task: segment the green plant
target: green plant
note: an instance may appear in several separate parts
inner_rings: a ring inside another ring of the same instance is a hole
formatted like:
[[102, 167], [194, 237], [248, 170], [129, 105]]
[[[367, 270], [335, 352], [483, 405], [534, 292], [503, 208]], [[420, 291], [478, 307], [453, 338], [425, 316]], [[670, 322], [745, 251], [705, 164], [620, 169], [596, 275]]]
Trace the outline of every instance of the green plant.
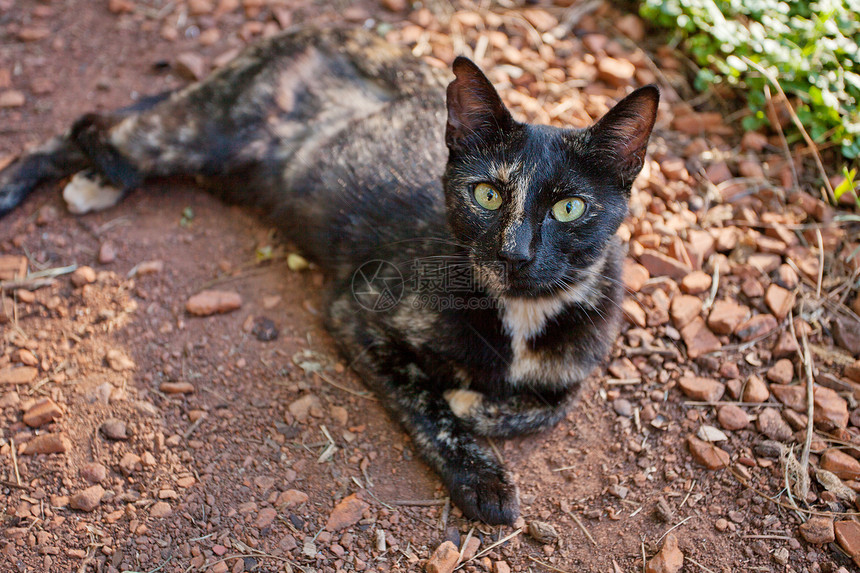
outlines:
[[753, 113], [744, 119], [745, 129], [755, 129], [767, 124], [765, 88], [768, 80], [745, 63], [745, 57], [771, 71], [778, 79], [785, 92], [799, 101], [796, 112], [805, 128], [817, 144], [831, 143], [839, 146], [844, 157], [852, 160], [860, 156], [860, 16], [860, 0], [821, 0], [814, 2], [799, 0], [643, 0], [639, 13], [646, 19], [660, 26], [676, 30], [680, 37], [682, 47], [701, 67], [695, 84], [698, 90], [713, 84], [727, 84], [745, 89], [747, 102]]

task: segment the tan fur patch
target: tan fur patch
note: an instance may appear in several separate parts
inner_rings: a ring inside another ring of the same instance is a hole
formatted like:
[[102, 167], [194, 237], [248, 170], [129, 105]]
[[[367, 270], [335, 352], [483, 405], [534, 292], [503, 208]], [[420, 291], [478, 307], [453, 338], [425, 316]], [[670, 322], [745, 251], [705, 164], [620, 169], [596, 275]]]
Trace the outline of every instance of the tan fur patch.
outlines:
[[445, 392], [443, 396], [447, 400], [452, 411], [457, 417], [462, 418], [468, 417], [470, 413], [480, 406], [483, 400], [483, 394], [469, 390], [456, 389], [458, 390], [449, 390]]
[[121, 199], [123, 192], [109, 185], [103, 185], [87, 177], [85, 172], [78, 172], [65, 187], [63, 191], [63, 197], [67, 204], [69, 211], [75, 214], [82, 214], [92, 211], [104, 210], [114, 205]]

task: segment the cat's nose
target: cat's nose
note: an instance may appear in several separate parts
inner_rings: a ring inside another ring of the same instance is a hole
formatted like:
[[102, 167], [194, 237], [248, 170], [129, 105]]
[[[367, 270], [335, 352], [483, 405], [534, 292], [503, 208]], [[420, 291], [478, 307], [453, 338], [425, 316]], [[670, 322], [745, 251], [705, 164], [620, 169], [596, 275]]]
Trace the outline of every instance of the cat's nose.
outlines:
[[499, 260], [508, 265], [513, 270], [518, 271], [528, 264], [533, 258], [528, 245], [519, 245], [515, 244], [502, 248], [498, 253]]

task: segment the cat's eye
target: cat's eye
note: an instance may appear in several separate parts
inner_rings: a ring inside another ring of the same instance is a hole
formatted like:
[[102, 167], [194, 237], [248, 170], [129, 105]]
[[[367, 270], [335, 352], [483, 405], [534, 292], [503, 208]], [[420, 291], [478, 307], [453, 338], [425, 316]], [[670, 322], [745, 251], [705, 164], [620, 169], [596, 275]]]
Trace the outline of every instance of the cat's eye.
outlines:
[[492, 186], [486, 183], [479, 183], [475, 188], [474, 195], [476, 200], [480, 206], [488, 210], [496, 210], [502, 205], [502, 198], [500, 193]]
[[561, 222], [571, 222], [579, 218], [584, 214], [586, 206], [583, 200], [576, 197], [564, 199], [558, 202], [553, 206], [552, 211], [554, 218]]

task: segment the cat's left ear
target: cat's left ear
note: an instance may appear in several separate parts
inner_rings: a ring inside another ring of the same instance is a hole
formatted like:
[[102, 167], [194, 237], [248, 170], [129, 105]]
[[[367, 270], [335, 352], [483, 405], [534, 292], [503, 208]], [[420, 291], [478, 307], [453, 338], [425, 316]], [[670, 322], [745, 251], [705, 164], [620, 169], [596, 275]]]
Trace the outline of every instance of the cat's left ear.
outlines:
[[629, 186], [641, 170], [649, 138], [655, 122], [660, 95], [657, 86], [649, 85], [634, 91], [623, 99], [589, 129], [591, 135], [589, 147], [602, 159], [608, 161], [612, 168], [617, 170], [624, 184]]
[[475, 63], [467, 58], [460, 56], [453, 62], [453, 71], [456, 77], [447, 87], [447, 100], [448, 118], [446, 128], [446, 144], [452, 149], [460, 147], [475, 139], [487, 141], [513, 126], [514, 121], [492, 84]]

